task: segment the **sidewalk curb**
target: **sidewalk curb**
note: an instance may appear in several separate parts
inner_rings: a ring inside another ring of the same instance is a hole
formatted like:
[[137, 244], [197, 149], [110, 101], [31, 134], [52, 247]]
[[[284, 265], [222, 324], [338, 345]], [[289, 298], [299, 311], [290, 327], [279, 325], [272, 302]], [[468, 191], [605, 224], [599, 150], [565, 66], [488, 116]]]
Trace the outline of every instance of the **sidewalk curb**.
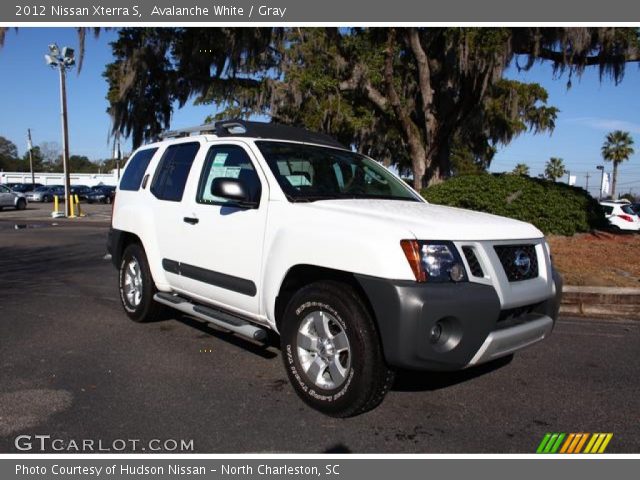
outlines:
[[598, 287], [584, 286], [564, 286], [563, 291], [563, 297], [559, 313], [588, 317], [610, 317], [640, 320], [640, 288]]

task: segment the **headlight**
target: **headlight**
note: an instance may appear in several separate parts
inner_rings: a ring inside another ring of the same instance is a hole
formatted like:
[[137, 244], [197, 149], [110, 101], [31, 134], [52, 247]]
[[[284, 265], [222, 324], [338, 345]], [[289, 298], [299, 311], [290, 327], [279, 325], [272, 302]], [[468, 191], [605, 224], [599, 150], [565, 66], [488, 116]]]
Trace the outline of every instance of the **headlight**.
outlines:
[[455, 247], [451, 242], [431, 241], [401, 240], [401, 246], [416, 278], [417, 282], [458, 282], [466, 280], [466, 275], [462, 261]]

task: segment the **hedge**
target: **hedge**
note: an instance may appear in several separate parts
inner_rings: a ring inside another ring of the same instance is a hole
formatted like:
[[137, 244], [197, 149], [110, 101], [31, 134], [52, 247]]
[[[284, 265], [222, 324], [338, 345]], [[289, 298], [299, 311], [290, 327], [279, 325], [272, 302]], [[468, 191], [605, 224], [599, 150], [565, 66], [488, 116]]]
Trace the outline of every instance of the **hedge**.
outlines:
[[596, 199], [590, 196], [586, 190], [561, 183], [510, 174], [487, 174], [454, 177], [442, 183], [423, 190], [422, 194], [429, 202], [480, 211], [513, 218], [531, 223], [546, 234], [572, 235], [579, 232], [584, 232], [605, 227], [607, 223], [603, 212]]

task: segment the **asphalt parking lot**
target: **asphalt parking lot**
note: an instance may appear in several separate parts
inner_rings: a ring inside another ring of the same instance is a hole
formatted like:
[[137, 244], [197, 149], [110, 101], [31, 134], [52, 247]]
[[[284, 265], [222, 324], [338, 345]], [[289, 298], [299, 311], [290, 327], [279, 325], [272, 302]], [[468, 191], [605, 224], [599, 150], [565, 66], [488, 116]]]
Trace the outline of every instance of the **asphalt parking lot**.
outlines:
[[515, 356], [513, 360], [450, 374], [401, 373], [382, 406], [367, 414], [346, 420], [328, 418], [305, 407], [288, 384], [278, 348], [258, 346], [180, 315], [155, 324], [134, 324], [123, 314], [118, 299], [115, 268], [104, 257], [110, 205], [87, 205], [87, 218], [72, 220], [52, 220], [48, 217], [50, 206], [32, 206], [24, 212], [0, 211], [0, 452], [16, 452], [14, 440], [19, 435], [49, 435], [66, 440], [93, 439], [110, 442], [116, 439], [193, 439], [194, 451], [203, 453], [236, 452], [456, 452], [533, 453], [545, 432], [614, 432], [608, 453], [638, 452], [640, 445], [640, 322], [561, 318], [551, 338]]

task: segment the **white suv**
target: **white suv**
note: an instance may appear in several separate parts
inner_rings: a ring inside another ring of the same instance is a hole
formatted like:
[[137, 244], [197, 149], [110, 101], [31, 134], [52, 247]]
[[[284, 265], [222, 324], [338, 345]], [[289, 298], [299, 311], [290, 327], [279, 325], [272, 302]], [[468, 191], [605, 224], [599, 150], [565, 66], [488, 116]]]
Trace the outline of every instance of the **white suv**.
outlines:
[[307, 404], [331, 416], [352, 416], [377, 406], [393, 383], [393, 369], [458, 370], [505, 356], [544, 339], [551, 331], [557, 317], [562, 286], [550, 260], [549, 248], [541, 232], [530, 224], [497, 216], [430, 204], [379, 163], [343, 147], [327, 136], [290, 127], [241, 121], [229, 121], [166, 133], [161, 141], [138, 148], [126, 165], [116, 196], [108, 247], [119, 273], [120, 298], [128, 317], [139, 322], [155, 320], [167, 306], [257, 341], [265, 341], [268, 329], [280, 334], [283, 362], [294, 389]]
[[604, 211], [607, 220], [614, 230], [623, 231], [629, 231], [636, 232], [640, 231], [640, 217], [631, 205], [630, 202], [606, 201], [602, 201], [600, 204]]

